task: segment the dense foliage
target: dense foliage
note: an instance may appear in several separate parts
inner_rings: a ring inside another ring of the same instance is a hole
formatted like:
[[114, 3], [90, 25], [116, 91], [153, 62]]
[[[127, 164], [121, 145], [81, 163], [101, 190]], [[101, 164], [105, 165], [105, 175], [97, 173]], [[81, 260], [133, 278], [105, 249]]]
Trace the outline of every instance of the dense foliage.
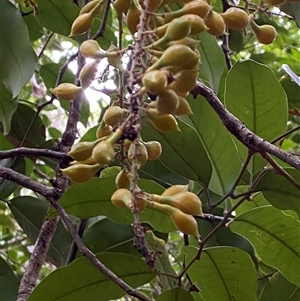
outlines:
[[222, 0], [91, 0], [1, 0], [0, 8], [0, 301], [130, 300], [159, 301], [241, 301], [300, 300], [300, 100], [300, 2], [296, 0], [232, 1]]

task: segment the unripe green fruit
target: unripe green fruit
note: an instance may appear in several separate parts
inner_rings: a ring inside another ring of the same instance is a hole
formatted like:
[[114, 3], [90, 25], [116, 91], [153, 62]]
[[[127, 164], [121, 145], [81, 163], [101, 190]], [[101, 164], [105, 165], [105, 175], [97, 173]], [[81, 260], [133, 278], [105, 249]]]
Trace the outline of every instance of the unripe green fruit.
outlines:
[[94, 140], [96, 141], [89, 142], [87, 141], [79, 142], [73, 145], [71, 149], [68, 153], [74, 160], [78, 161], [82, 161], [86, 160], [91, 157], [93, 150], [93, 149], [99, 142], [99, 140]]
[[176, 18], [180, 17], [186, 14], [195, 14], [201, 17], [201, 18], [205, 18], [211, 9], [211, 7], [206, 1], [200, 0], [195, 0], [187, 3], [180, 9], [176, 11], [169, 12], [164, 14], [165, 22], [166, 24], [175, 18]]
[[96, 134], [96, 138], [99, 139], [107, 136], [111, 136], [113, 134], [113, 130], [112, 126], [105, 124], [103, 120], [102, 120], [97, 129]]
[[231, 7], [223, 13], [220, 14], [222, 17], [227, 27], [234, 30], [241, 30], [245, 28], [249, 23], [249, 21], [248, 14], [243, 10], [235, 7]]
[[164, 190], [164, 192], [160, 195], [163, 196], [170, 196], [180, 193], [188, 191], [188, 186], [190, 185], [173, 185], [168, 188]]
[[192, 215], [189, 215], [174, 207], [168, 205], [162, 204], [155, 202], [151, 202], [151, 206], [152, 208], [161, 212], [167, 213], [172, 219], [177, 229], [185, 234], [189, 235], [193, 235], [197, 237], [199, 237], [198, 226], [196, 221], [193, 217]]
[[188, 47], [188, 46], [178, 44], [180, 45], [173, 45], [169, 47], [165, 50], [161, 56], [153, 65], [148, 68], [147, 72], [154, 70], [160, 69], [164, 67], [170, 67], [179, 71], [180, 70], [185, 69], [194, 68], [196, 67], [200, 59], [200, 54], [197, 54]]
[[253, 21], [251, 21], [250, 24], [255, 34], [258, 41], [259, 42], [262, 44], [271, 44], [275, 39], [277, 34], [276, 30], [272, 25], [266, 24], [260, 26], [258, 25]]
[[170, 114], [162, 115], [160, 115], [158, 111], [155, 109], [151, 109], [151, 108], [147, 110], [147, 115], [150, 120], [152, 124], [157, 130], [162, 132], [175, 131], [180, 131], [178, 124], [174, 116]]
[[98, 163], [102, 165], [104, 165], [108, 164], [114, 160], [115, 153], [113, 145], [115, 143], [121, 138], [122, 134], [122, 130], [118, 129], [117, 130], [117, 131], [113, 133], [113, 135], [105, 139], [100, 141], [94, 148], [92, 154], [93, 159]]
[[83, 91], [82, 87], [69, 83], [63, 83], [52, 89], [50, 89], [53, 94], [59, 99], [60, 99], [68, 101], [72, 100], [79, 96], [82, 92]]
[[79, 77], [81, 84], [82, 88], [85, 89], [90, 86], [96, 75], [98, 68], [98, 66], [100, 61], [99, 60], [95, 60], [95, 61], [89, 63], [84, 66], [81, 71], [79, 75]]
[[[200, 41], [198, 40], [193, 39], [188, 37], [185, 37], [185, 38], [175, 41], [170, 42], [165, 45], [161, 45], [166, 47], [165, 49], [173, 45], [177, 45], [179, 44], [188, 46], [191, 50], [195, 51], [196, 50], [198, 46]], [[163, 46], [162, 48], [164, 48]]]
[[188, 20], [186, 19], [179, 18], [173, 20], [169, 23], [167, 24], [166, 31], [163, 37], [162, 36], [159, 40], [148, 46], [155, 48], [170, 42], [173, 41], [179, 40], [186, 37], [190, 32], [190, 24]]
[[212, 35], [217, 36], [226, 34], [226, 30], [225, 32], [226, 27], [225, 23], [223, 19], [220, 14], [219, 14], [214, 11], [210, 11], [208, 15], [204, 18], [204, 22], [205, 24], [208, 28], [207, 32]]
[[190, 34], [192, 35], [196, 35], [204, 31], [208, 30], [208, 28], [205, 24], [203, 19], [199, 16], [195, 14], [186, 14], [179, 18], [182, 19], [187, 19], [190, 25]]
[[110, 106], [105, 112], [103, 117], [104, 123], [113, 127], [119, 124], [122, 120], [124, 116], [128, 111], [127, 109], [124, 109], [118, 106]]
[[165, 71], [161, 70], [154, 70], [145, 73], [142, 79], [142, 82], [147, 92], [156, 95], [166, 89], [166, 88], [168, 84], [168, 79], [167, 74]]
[[145, 164], [148, 160], [148, 153], [146, 148], [144, 144], [140, 141], [136, 141], [131, 143], [129, 148], [128, 151], [128, 158], [131, 162], [136, 156], [137, 160], [137, 167], [139, 168]]
[[103, 50], [95, 40], [85, 40], [80, 46], [80, 51], [82, 55], [86, 58], [97, 59], [101, 59], [105, 57], [106, 57], [106, 51]]
[[156, 102], [156, 108], [159, 114], [163, 115], [166, 114], [172, 114], [177, 108], [179, 103], [177, 94], [172, 90], [170, 89], [165, 89], [165, 90], [158, 94]]
[[101, 166], [100, 164], [89, 165], [79, 163], [72, 165], [64, 169], [60, 170], [66, 175], [74, 182], [78, 183], [82, 183], [87, 181], [93, 177], [100, 170]]
[[147, 150], [148, 156], [148, 160], [156, 160], [161, 156], [162, 152], [162, 148], [161, 144], [157, 141], [147, 141], [149, 142], [144, 142], [144, 144]]
[[179, 209], [183, 212], [187, 214], [195, 215], [199, 215], [199, 216], [203, 215], [202, 208], [202, 204], [198, 196], [193, 193], [188, 191], [183, 191], [185, 192], [181, 192], [169, 196], [165, 195], [159, 195], [153, 194], [151, 200], [162, 204], [166, 204], [174, 207]]

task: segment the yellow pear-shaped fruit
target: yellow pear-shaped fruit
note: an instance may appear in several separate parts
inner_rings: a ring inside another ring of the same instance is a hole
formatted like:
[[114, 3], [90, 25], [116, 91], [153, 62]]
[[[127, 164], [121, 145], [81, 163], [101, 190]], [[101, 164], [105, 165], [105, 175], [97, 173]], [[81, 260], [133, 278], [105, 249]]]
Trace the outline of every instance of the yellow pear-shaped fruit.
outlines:
[[110, 106], [105, 112], [103, 116], [103, 121], [104, 119], [105, 124], [109, 125], [113, 127], [117, 125], [118, 125], [118, 123], [122, 121], [123, 118], [128, 111], [127, 109], [124, 109], [118, 106]]
[[197, 65], [200, 59], [200, 54], [197, 53], [192, 50], [188, 46], [179, 44], [177, 45], [173, 45], [169, 47], [165, 50], [161, 56], [153, 65], [148, 68], [147, 72], [154, 70], [161, 69], [161, 68], [170, 66], [179, 71], [180, 70], [184, 69], [195, 68]]
[[166, 204], [175, 207], [179, 209], [183, 212], [187, 214], [195, 215], [199, 215], [199, 216], [203, 215], [202, 207], [202, 203], [197, 195], [191, 192], [187, 191], [183, 191], [176, 194], [170, 195], [159, 195], [153, 194], [151, 200], [154, 201], [164, 204]]
[[180, 96], [178, 96], [178, 99], [179, 103], [177, 109], [172, 113], [177, 116], [178, 115], [192, 115], [193, 113], [193, 112], [189, 104], [185, 98]]
[[208, 28], [205, 24], [203, 19], [199, 16], [195, 14], [184, 14], [180, 19], [187, 19], [190, 25], [190, 34], [192, 35], [196, 35], [204, 31], [208, 30]]
[[89, 58], [97, 60], [97, 59], [101, 59], [105, 57], [106, 57], [106, 51], [103, 50], [99, 45], [97, 41], [93, 40], [85, 40], [80, 46], [80, 51], [82, 55], [86, 58]]
[[162, 212], [163, 212], [169, 215], [173, 221], [175, 226], [177, 229], [185, 234], [189, 235], [193, 235], [197, 237], [199, 237], [198, 226], [196, 221], [192, 215], [187, 214], [183, 212], [179, 209], [169, 205], [157, 203], [158, 202], [151, 202], [151, 207], [156, 210]]
[[127, 208], [131, 203], [131, 193], [128, 189], [124, 188], [120, 188], [115, 191], [111, 197], [111, 202], [117, 207], [123, 208]]
[[91, 12], [97, 5], [99, 2], [99, 0], [92, 0], [82, 7], [79, 13], [80, 15], [82, 14]]
[[144, 142], [144, 144], [147, 150], [148, 154], [148, 160], [156, 160], [161, 156], [162, 152], [162, 148], [161, 144], [157, 141], [146, 141], [148, 142]]
[[178, 185], [173, 185], [164, 190], [164, 192], [160, 195], [163, 196], [171, 196], [179, 193], [188, 191], [188, 186], [190, 185], [182, 185], [176, 184]]
[[173, 75], [174, 80], [168, 87], [175, 91], [176, 92], [188, 92], [192, 90], [195, 87], [197, 80], [199, 72], [198, 69], [185, 69], [180, 71]]
[[91, 157], [93, 149], [99, 142], [99, 140], [96, 140], [91, 142], [87, 141], [79, 142], [73, 145], [71, 149], [68, 153], [74, 160], [78, 161], [82, 161], [86, 160]]
[[79, 96], [82, 92], [83, 90], [81, 86], [77, 86], [73, 84], [69, 83], [63, 83], [52, 89], [50, 89], [53, 94], [59, 99], [65, 100], [68, 101], [72, 100]]
[[106, 123], [102, 120], [99, 125], [96, 131], [96, 138], [99, 139], [107, 136], [111, 136], [113, 134], [113, 130], [112, 126], [105, 124]]
[[147, 92], [156, 95], [166, 89], [166, 88], [168, 84], [168, 78], [167, 74], [168, 73], [163, 70], [154, 70], [145, 73], [142, 79], [142, 82]]
[[184, 5], [181, 9], [166, 13], [163, 15], [165, 19], [165, 23], [167, 23], [174, 19], [182, 16], [188, 14], [195, 14], [201, 17], [201, 18], [205, 18], [211, 9], [211, 7], [206, 1], [202, 0], [195, 0], [189, 2]]
[[98, 68], [99, 62], [100, 62], [99, 60], [95, 60], [95, 61], [88, 63], [83, 67], [79, 75], [79, 77], [81, 84], [82, 88], [85, 89], [90, 86], [96, 75]]
[[162, 92], [158, 94], [156, 102], [156, 108], [159, 114], [163, 115], [166, 114], [172, 114], [177, 108], [179, 103], [177, 94], [171, 89], [166, 89], [162, 91]]
[[128, 150], [128, 158], [131, 162], [136, 156], [137, 160], [137, 165], [139, 169], [142, 165], [144, 165], [148, 160], [148, 153], [146, 148], [144, 144], [139, 140], [138, 141], [132, 142]]
[[137, 30], [137, 25], [139, 24], [141, 12], [139, 8], [137, 8], [133, 1], [132, 1], [127, 13], [126, 20], [126, 24], [131, 34], [134, 35], [134, 34]]
[[131, 1], [133, 0], [116, 0], [113, 5], [114, 5], [114, 7], [118, 15], [122, 15], [120, 14], [124, 13], [126, 14], [131, 4]]
[[129, 185], [130, 184], [129, 179], [125, 170], [123, 169], [121, 169], [119, 173], [117, 175], [115, 181], [115, 183], [118, 189], [121, 188], [127, 188]]
[[207, 32], [212, 35], [215, 36], [223, 35], [226, 34], [226, 26], [224, 21], [220, 14], [212, 10], [213, 11], [210, 11], [208, 15], [204, 18], [204, 22], [205, 24], [208, 28]]
[[147, 110], [147, 115], [150, 120], [152, 124], [157, 130], [162, 132], [175, 131], [180, 131], [178, 124], [175, 117], [173, 115], [169, 114], [164, 115], [160, 115], [158, 111], [155, 109], [150, 108], [150, 109]]
[[277, 33], [275, 27], [271, 25], [267, 24], [261, 25], [261, 26], [256, 24], [254, 21], [251, 21], [250, 24], [253, 30], [258, 41], [259, 42], [262, 44], [270, 44], [275, 40]]
[[249, 23], [249, 21], [248, 14], [243, 10], [239, 8], [235, 7], [230, 7], [230, 8], [225, 11], [225, 12], [220, 14], [222, 17], [227, 27], [234, 30], [241, 30], [245, 28]]
[[87, 181], [91, 179], [100, 169], [101, 168], [101, 164], [88, 165], [86, 164], [77, 163], [77, 164], [72, 165], [64, 169], [60, 170], [71, 179], [71, 181], [78, 183], [82, 183]]

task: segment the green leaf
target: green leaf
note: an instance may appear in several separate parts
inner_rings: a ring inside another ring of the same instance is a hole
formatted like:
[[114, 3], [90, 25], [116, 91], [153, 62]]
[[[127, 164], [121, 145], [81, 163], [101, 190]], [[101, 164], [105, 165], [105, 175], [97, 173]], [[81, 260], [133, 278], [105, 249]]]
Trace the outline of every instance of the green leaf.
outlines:
[[[61, 205], [63, 206], [68, 214], [81, 218], [88, 218], [103, 215], [115, 222], [128, 224], [133, 222], [133, 214], [129, 209], [116, 207], [111, 203], [111, 196], [116, 191], [115, 178], [113, 175], [112, 177], [98, 178], [93, 178], [87, 182], [80, 184], [74, 183], [63, 195], [60, 200]], [[167, 214], [155, 211], [151, 208], [147, 208], [142, 212], [140, 214], [140, 220], [150, 224], [155, 229], [162, 232], [167, 232], [174, 231], [175, 227], [171, 219]], [[150, 193], [162, 194], [163, 188], [154, 182], [149, 180], [141, 180], [138, 181], [139, 187]], [[52, 218], [57, 215], [56, 210], [50, 210], [47, 218]]]
[[[64, 64], [49, 63], [41, 66], [40, 70], [40, 74], [47, 88], [47, 89], [56, 87], [55, 86], [57, 77], [60, 70], [63, 65]], [[62, 83], [66, 82], [69, 83], [73, 83], [75, 78], [75, 77], [71, 70], [67, 69], [64, 73], [62, 79]]]
[[17, 278], [14, 274], [10, 267], [4, 259], [0, 255], [0, 292], [1, 300], [6, 301], [15, 301], [17, 298], [18, 289], [19, 285], [19, 282]]
[[[170, 262], [169, 255], [166, 248], [166, 242], [162, 239], [156, 237], [152, 231], [147, 231], [145, 235], [146, 243], [147, 241], [147, 246], [149, 250], [156, 254], [155, 258], [154, 267], [159, 271], [168, 275], [172, 275], [177, 276]], [[168, 290], [172, 288], [176, 288], [178, 283], [177, 279], [163, 275], [158, 274], [157, 276], [159, 280], [160, 286], [163, 291]], [[178, 300], [176, 299], [170, 298], [169, 300]]]
[[3, 124], [0, 124], [0, 132], [2, 132], [6, 136], [9, 132], [11, 128], [11, 123], [12, 117], [18, 106], [17, 98], [13, 99], [11, 93], [6, 89], [4, 85], [0, 82], [0, 93], [1, 97], [0, 106], [0, 122]]
[[[247, 126], [247, 128], [264, 139], [270, 141], [285, 132], [286, 128], [288, 114], [287, 113], [287, 100], [286, 95], [283, 89], [272, 70], [268, 67], [250, 60], [246, 60], [235, 64], [229, 72], [226, 80], [225, 101], [227, 109]], [[257, 156], [249, 167], [251, 172], [253, 173], [262, 167], [266, 162]]]
[[[0, 160], [0, 165], [5, 167], [10, 168], [15, 171], [22, 174], [25, 174], [26, 170], [26, 165], [24, 159], [25, 158], [16, 158], [18, 159], [11, 158], [8, 158]], [[18, 185], [15, 182], [7, 180], [3, 178], [0, 178], [0, 198], [3, 199], [7, 199], [16, 189]]]
[[260, 296], [259, 301], [268, 301], [272, 300], [289, 301], [295, 301], [300, 300], [300, 288], [295, 285], [291, 283], [279, 273], [277, 271], [273, 276], [269, 278], [267, 283], [264, 288], [261, 295]]
[[[255, 191], [261, 191], [268, 202], [277, 208], [283, 210], [294, 210], [300, 218], [300, 192], [291, 182], [281, 175], [278, 174], [273, 171], [271, 171], [263, 175], [263, 176], [255, 187]], [[291, 168], [286, 168], [285, 171], [289, 173], [299, 184], [300, 181], [300, 175], [299, 171]]]
[[[24, 231], [30, 240], [34, 243], [38, 235], [44, 219], [46, 213], [49, 205], [45, 202], [33, 197], [29, 196], [22, 196], [14, 198], [10, 201], [9, 206], [11, 210], [13, 215], [20, 226]], [[61, 222], [59, 222], [48, 252], [48, 257], [51, 262], [57, 266], [61, 266], [65, 264], [68, 253], [72, 240], [69, 234]]]
[[263, 207], [255, 208], [235, 218], [234, 220], [229, 226], [231, 230], [247, 238], [253, 245], [260, 258], [267, 264], [276, 268], [290, 281], [300, 286], [300, 243], [300, 222], [294, 218], [281, 212], [281, 211], [271, 206], [265, 206]]
[[198, 35], [200, 42], [198, 48], [201, 56], [200, 73], [200, 78], [213, 89], [216, 94], [218, 94], [220, 82], [223, 73], [226, 67], [224, 54], [217, 42], [216, 38], [210, 35], [206, 31]]
[[93, 253], [106, 252], [114, 252], [125, 253], [134, 255], [138, 254], [136, 250], [133, 246], [133, 239], [134, 235], [131, 225], [123, 225], [112, 222], [109, 218], [103, 218], [84, 231], [83, 237], [82, 237], [85, 244]]
[[[187, 272], [193, 283], [197, 285], [201, 291], [200, 296], [205, 301], [233, 301], [252, 301], [257, 300], [256, 294], [257, 290], [257, 279], [255, 267], [249, 255], [245, 252], [239, 249], [231, 247], [213, 247], [202, 250], [201, 258], [193, 263]], [[193, 259], [197, 253], [198, 249], [188, 245], [185, 249], [187, 263]]]
[[[106, 301], [122, 297], [126, 292], [109, 279], [102, 273], [84, 256], [75, 260], [67, 266], [54, 271], [41, 281], [33, 291], [27, 300], [30, 301], [59, 301], [70, 300], [74, 301], [91, 300], [95, 300], [95, 296], [98, 301]], [[126, 254], [116, 253], [101, 253], [96, 256], [104, 265], [131, 286], [135, 288], [151, 281], [155, 276], [151, 270], [143, 260], [137, 257]]]
[[37, 20], [33, 14], [28, 14], [30, 15], [24, 15], [23, 18], [28, 28], [28, 30], [30, 41], [35, 41], [42, 37], [44, 33], [43, 28], [39, 22]]
[[[235, 145], [229, 133], [222, 123], [217, 115], [202, 96], [198, 96], [197, 99], [188, 98], [189, 102], [194, 114], [189, 116], [185, 116], [181, 118], [194, 128], [201, 143], [204, 147], [211, 163], [213, 169], [208, 188], [218, 194], [222, 195], [228, 192], [231, 188], [241, 168], [241, 161]], [[194, 151], [190, 155], [194, 161], [194, 164], [198, 163], [198, 164], [202, 165], [202, 156], [198, 155], [198, 151]], [[189, 144], [188, 149], [192, 146]], [[197, 154], [197, 158], [195, 158], [195, 154]]]
[[298, 2], [287, 2], [280, 6], [280, 9], [289, 15], [293, 16], [298, 27], [300, 28], [300, 3]]
[[12, 95], [11, 99], [17, 97], [23, 87], [29, 80], [33, 74], [37, 65], [37, 58], [30, 43], [28, 34], [27, 27], [20, 13], [13, 4], [6, 0], [4, 1], [0, 1], [0, 30], [1, 34], [0, 53], [1, 68], [0, 71], [0, 84], [3, 84], [5, 87]]
[[61, 34], [67, 36], [70, 34], [72, 24], [75, 19], [79, 13], [79, 7], [73, 3], [73, 1], [50, 0], [46, 1], [42, 0], [35, 0], [38, 10], [36, 14], [36, 19], [46, 28], [56, 33]]
[[155, 300], [158, 301], [192, 301], [194, 300], [191, 294], [185, 290], [181, 288], [174, 288], [164, 292], [158, 296]]
[[[24, 104], [20, 103], [16, 111], [13, 116], [11, 130], [8, 135], [10, 141], [13, 141], [14, 145], [19, 145], [24, 138], [29, 128], [31, 128], [24, 143], [24, 146], [31, 147], [36, 147], [45, 142], [45, 127], [40, 117], [36, 115], [36, 111], [29, 106]], [[32, 123], [34, 119], [34, 123]]]
[[[197, 134], [193, 128], [180, 120], [178, 120], [180, 131], [163, 133], [158, 131], [153, 126], [148, 123], [144, 122], [142, 129], [142, 136], [145, 141], [154, 140], [159, 141], [162, 146], [162, 153], [160, 160], [165, 166], [182, 176], [192, 180], [199, 181], [207, 186], [211, 175], [211, 165], [204, 148]], [[195, 153], [202, 160], [197, 160], [194, 156]]]

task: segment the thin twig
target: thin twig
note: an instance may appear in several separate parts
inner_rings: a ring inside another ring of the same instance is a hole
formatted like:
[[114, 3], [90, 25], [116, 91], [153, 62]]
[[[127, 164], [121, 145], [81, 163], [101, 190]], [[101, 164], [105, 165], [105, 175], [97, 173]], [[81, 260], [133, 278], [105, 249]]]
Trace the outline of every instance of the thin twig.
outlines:
[[70, 156], [64, 153], [59, 152], [48, 149], [29, 148], [25, 147], [19, 147], [19, 148], [2, 151], [0, 151], [0, 159], [3, 159], [13, 157], [46, 157], [55, 159], [60, 160], [71, 161], [72, 159]]

